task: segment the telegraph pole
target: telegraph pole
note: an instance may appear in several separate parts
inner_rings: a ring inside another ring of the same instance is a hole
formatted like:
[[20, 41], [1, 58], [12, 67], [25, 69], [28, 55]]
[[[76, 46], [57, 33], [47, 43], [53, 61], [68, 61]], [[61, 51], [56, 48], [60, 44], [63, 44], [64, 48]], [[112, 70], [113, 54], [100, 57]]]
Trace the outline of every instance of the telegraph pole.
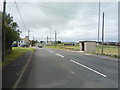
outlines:
[[5, 31], [5, 20], [6, 8], [6, 0], [4, 0], [3, 4], [3, 8], [2, 19], [2, 62], [6, 61], [4, 60], [5, 54], [5, 36], [6, 38], [5, 34], [6, 36]]
[[102, 26], [102, 49], [101, 53], [103, 56], [103, 51], [104, 39], [104, 13], [103, 11], [103, 15]]
[[55, 48], [57, 43], [56, 40], [57, 42], [57, 35], [55, 30]]
[[47, 45], [48, 43], [48, 35], [47, 37]]
[[[99, 38], [100, 26], [100, 7], [101, 3], [100, 5], [100, 0], [99, 1], [99, 11], [98, 15], [99, 13], [98, 18], [98, 44], [96, 45], [99, 45]], [[99, 46], [98, 48], [98, 52], [96, 53], [99, 53]]]
[[30, 41], [29, 36], [30, 30], [28, 30], [28, 35], [29, 47], [30, 45]]
[[28, 30], [28, 39], [29, 41], [29, 36], [30, 30]]
[[51, 41], [51, 26], [50, 28], [50, 43]]
[[33, 37], [34, 42], [35, 40], [34, 35]]

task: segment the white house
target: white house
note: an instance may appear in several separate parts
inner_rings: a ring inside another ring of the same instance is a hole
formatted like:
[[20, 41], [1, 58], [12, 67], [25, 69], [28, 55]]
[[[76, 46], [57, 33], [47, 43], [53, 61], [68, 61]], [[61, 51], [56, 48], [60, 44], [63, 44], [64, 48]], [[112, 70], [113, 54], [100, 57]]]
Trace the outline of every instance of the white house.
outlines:
[[20, 47], [24, 45], [30, 46], [31, 44], [30, 40], [29, 40], [28, 36], [26, 36], [18, 42], [18, 46], [20, 46]]

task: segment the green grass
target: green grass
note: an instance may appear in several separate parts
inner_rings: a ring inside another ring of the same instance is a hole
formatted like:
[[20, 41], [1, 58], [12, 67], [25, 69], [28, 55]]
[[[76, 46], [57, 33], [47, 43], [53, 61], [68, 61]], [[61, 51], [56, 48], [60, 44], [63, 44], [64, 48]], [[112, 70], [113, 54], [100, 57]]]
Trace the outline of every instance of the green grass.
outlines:
[[[120, 47], [116, 46], [108, 45], [104, 45], [104, 53], [103, 51], [104, 54], [102, 55], [109, 56], [117, 58], [120, 58], [119, 54], [118, 53], [118, 49], [120, 49]], [[70, 50], [75, 51], [79, 51], [80, 46], [76, 45], [78, 46], [63, 46], [62, 44], [58, 44], [60, 45], [57, 45], [56, 49]], [[100, 45], [96, 47], [96, 53], [93, 54], [101, 54], [101, 50], [102, 46]], [[55, 48], [55, 46], [47, 46], [45, 47], [51, 48]], [[98, 51], [99, 49], [99, 53]]]
[[[119, 54], [118, 53], [118, 49], [120, 49], [120, 47], [116, 46], [108, 45], [104, 45], [104, 47], [103, 52], [105, 56], [109, 56], [117, 58], [120, 58]], [[96, 47], [96, 51], [98, 55], [99, 54], [101, 53], [101, 50], [102, 46], [100, 45]], [[99, 52], [100, 53], [98, 53], [98, 52]]]
[[13, 46], [12, 51], [11, 53], [6, 55], [5, 58], [5, 62], [2, 63], [3, 66], [10, 64], [12, 61], [16, 60], [21, 56], [27, 52], [31, 51], [32, 52], [35, 50], [32, 48], [26, 48], [18, 47], [14, 47]]
[[52, 46], [46, 46], [44, 47], [50, 48], [54, 48], [58, 49], [67, 50], [78, 51], [76, 47], [68, 46], [70, 47], [66, 46], [56, 46], [58, 47]]
[[44, 47], [53, 48], [59, 49], [66, 50], [79, 51], [79, 46], [65, 46], [61, 44], [59, 44], [55, 47], [54, 45], [50, 46], [46, 46]]

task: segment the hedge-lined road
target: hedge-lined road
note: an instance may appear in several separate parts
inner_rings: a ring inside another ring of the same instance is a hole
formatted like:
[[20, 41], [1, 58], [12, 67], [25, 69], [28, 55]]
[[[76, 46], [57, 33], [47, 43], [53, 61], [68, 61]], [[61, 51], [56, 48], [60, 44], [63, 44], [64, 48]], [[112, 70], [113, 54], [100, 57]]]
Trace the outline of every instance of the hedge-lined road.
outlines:
[[47, 48], [36, 48], [32, 58], [31, 59], [25, 73], [24, 74], [19, 84], [19, 87], [24, 88], [117, 88], [118, 86], [118, 62], [114, 62], [109, 60], [105, 60], [101, 58], [93, 56], [80, 54], [81, 53], [70, 52], [62, 50], [53, 49]]

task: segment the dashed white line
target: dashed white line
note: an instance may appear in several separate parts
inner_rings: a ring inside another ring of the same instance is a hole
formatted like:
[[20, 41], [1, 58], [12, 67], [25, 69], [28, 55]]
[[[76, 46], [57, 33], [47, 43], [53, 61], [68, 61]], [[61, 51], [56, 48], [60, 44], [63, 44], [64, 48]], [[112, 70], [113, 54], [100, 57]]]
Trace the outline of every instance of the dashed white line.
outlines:
[[55, 54], [57, 55], [63, 58], [64, 58], [64, 56], [60, 54]]
[[53, 51], [49, 51], [49, 52], [54, 53]]
[[73, 60], [70, 60], [70, 61], [75, 63], [85, 68], [98, 74], [104, 77], [108, 77], [106, 75], [99, 72], [91, 68], [79, 63]]

